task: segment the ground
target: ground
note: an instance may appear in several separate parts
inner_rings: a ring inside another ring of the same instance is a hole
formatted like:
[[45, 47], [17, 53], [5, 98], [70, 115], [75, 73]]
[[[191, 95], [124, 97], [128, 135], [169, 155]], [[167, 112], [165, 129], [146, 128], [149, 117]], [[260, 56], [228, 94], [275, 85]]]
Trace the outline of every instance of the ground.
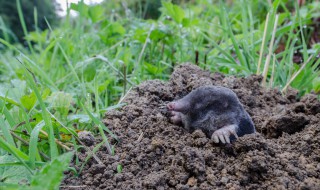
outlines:
[[[165, 82], [157, 80], [147, 81], [133, 89], [127, 96], [124, 101], [128, 104], [120, 109], [107, 112], [104, 122], [121, 140], [115, 147], [115, 156], [110, 156], [105, 146], [96, 153], [103, 163], [98, 164], [94, 158], [90, 160], [79, 177], [75, 177], [72, 173], [67, 173], [61, 189], [222, 189], [316, 189], [320, 187], [320, 103], [315, 95], [309, 94], [299, 98], [297, 91], [290, 89], [284, 96], [276, 89], [267, 89], [260, 86], [261, 76], [252, 76], [245, 78], [227, 77], [218, 73], [211, 73], [191, 64], [185, 64], [176, 67], [169, 81]], [[216, 144], [201, 131], [189, 133], [180, 126], [169, 123], [168, 112], [165, 105], [170, 101], [181, 98], [192, 90], [202, 85], [220, 85], [232, 89], [238, 96], [245, 108], [252, 118], [258, 133], [241, 137], [230, 145]], [[80, 161], [84, 161], [86, 154], [85, 150], [79, 157]], [[118, 172], [121, 164], [122, 171]]]

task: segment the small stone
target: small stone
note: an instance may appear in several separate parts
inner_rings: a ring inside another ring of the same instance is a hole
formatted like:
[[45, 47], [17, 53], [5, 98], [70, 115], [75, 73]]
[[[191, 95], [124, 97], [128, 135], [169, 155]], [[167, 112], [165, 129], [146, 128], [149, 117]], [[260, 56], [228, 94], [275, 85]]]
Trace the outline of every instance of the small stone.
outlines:
[[225, 177], [222, 177], [220, 181], [221, 183], [226, 184], [229, 182], [229, 178]]
[[197, 179], [196, 179], [193, 177], [192, 177], [188, 179], [187, 185], [191, 186], [195, 186], [197, 183]]

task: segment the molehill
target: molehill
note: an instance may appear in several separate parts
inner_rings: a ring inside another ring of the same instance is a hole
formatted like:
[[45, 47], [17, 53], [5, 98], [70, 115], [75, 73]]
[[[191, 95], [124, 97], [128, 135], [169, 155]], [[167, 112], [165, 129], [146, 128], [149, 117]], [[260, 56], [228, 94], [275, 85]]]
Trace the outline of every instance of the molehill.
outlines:
[[[184, 64], [176, 67], [169, 81], [165, 82], [157, 80], [146, 81], [135, 88], [128, 94], [124, 101], [127, 105], [118, 110], [114, 110], [107, 113], [103, 122], [122, 140], [115, 146], [115, 155], [109, 155], [105, 147], [101, 148], [96, 154], [104, 164], [98, 164], [93, 158], [89, 161], [79, 177], [74, 177], [72, 173], [67, 173], [62, 185], [63, 189], [267, 189], [316, 189], [320, 187], [320, 103], [315, 95], [309, 94], [299, 98], [295, 90], [289, 89], [285, 96], [276, 89], [267, 89], [260, 86], [261, 76], [252, 76], [245, 78], [227, 77], [218, 73], [211, 73], [191, 64]], [[205, 85], [220, 85], [232, 89], [238, 96], [245, 109], [250, 115], [256, 127], [257, 134], [243, 136], [229, 146], [217, 145], [202, 132], [198, 130], [189, 134], [183, 127], [175, 125], [169, 122], [166, 104], [187, 94], [193, 89]], [[79, 156], [80, 161], [84, 161], [87, 152], [83, 151]], [[118, 172], [121, 164], [122, 171]], [[95, 143], [100, 143], [97, 139]]]

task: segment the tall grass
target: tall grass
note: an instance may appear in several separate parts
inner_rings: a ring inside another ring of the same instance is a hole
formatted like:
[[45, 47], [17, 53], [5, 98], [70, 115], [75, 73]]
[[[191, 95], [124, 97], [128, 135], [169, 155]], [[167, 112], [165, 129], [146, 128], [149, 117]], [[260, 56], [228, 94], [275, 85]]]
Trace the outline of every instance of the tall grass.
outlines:
[[[8, 161], [0, 164], [9, 167], [23, 167], [29, 174], [24, 178], [32, 184], [32, 176], [40, 170], [45, 163], [59, 165], [54, 161], [60, 159], [59, 155], [83, 145], [76, 132], [86, 130], [103, 137], [103, 141], [93, 150], [86, 148], [92, 157], [99, 162], [99, 158], [94, 154], [102, 145], [106, 146], [110, 154], [116, 154], [117, 150], [116, 145], [109, 140], [118, 138], [100, 121], [106, 110], [115, 109], [122, 106], [121, 100], [131, 88], [145, 80], [157, 78], [164, 80], [168, 79], [174, 66], [184, 62], [197, 62], [200, 67], [230, 75], [246, 76], [263, 71], [265, 85], [280, 88], [284, 93], [289, 86], [297, 88], [303, 94], [319, 88], [319, 60], [315, 59], [320, 45], [309, 46], [306, 38], [308, 34], [305, 26], [309, 26], [313, 16], [320, 4], [315, 2], [301, 7], [296, 6], [294, 10], [288, 10], [285, 3], [279, 0], [271, 4], [260, 1], [240, 0], [228, 5], [222, 1], [215, 3], [205, 0], [177, 5], [163, 0], [161, 10], [162, 14], [158, 20], [143, 20], [130, 11], [133, 7], [134, 1], [127, 5], [116, 1], [107, 1], [102, 5], [88, 6], [83, 3], [72, 4], [71, 8], [80, 14], [74, 18], [69, 15], [62, 21], [61, 27], [52, 28], [48, 22], [48, 30], [29, 32], [26, 28], [20, 2], [17, 0], [17, 6], [21, 23], [26, 36], [27, 47], [17, 44], [10, 44], [7, 39], [0, 39], [2, 46], [0, 58], [1, 85], [0, 90], [0, 138], [1, 156], [8, 157]], [[292, 57], [296, 51], [301, 51], [304, 62], [302, 65], [295, 64]], [[308, 14], [300, 15], [300, 9], [309, 10]], [[0, 27], [4, 28], [5, 24], [0, 20]], [[142, 7], [138, 15], [143, 15]], [[285, 48], [278, 52], [280, 46]], [[62, 160], [68, 161], [69, 157]]]

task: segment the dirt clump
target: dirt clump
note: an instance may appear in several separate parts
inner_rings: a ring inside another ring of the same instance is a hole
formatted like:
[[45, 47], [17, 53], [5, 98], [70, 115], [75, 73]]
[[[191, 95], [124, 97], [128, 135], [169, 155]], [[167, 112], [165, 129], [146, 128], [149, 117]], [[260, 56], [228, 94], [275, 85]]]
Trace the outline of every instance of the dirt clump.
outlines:
[[[104, 122], [121, 140], [115, 147], [115, 155], [109, 155], [105, 146], [96, 153], [103, 163], [97, 163], [93, 158], [89, 161], [79, 177], [74, 177], [72, 173], [67, 173], [61, 189], [112, 189], [225, 189], [316, 189], [320, 187], [320, 103], [315, 95], [309, 94], [300, 98], [295, 90], [290, 89], [284, 97], [277, 89], [266, 89], [259, 86], [262, 78], [254, 75], [246, 78], [237, 78], [233, 76], [225, 76], [219, 73], [211, 73], [191, 64], [184, 64], [176, 67], [169, 81], [165, 82], [158, 80], [147, 81], [138, 86], [128, 94], [124, 101], [127, 105], [118, 110], [109, 111], [106, 115]], [[205, 85], [218, 85], [230, 88], [236, 93], [244, 107], [252, 118], [258, 134], [245, 135], [230, 145], [225, 146], [216, 144], [201, 131], [197, 130], [189, 134], [183, 127], [175, 125], [169, 122], [166, 104], [171, 101], [176, 100], [184, 96], [194, 89]], [[86, 153], [79, 154], [79, 160], [84, 162]]]

